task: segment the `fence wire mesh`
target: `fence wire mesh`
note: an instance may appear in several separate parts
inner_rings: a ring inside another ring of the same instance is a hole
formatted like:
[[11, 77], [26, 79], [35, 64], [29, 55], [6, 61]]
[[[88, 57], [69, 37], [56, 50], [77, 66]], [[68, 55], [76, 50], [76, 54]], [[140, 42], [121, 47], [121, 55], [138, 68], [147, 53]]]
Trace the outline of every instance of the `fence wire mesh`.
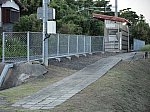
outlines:
[[[16, 62], [21, 60], [22, 61], [26, 61], [27, 59], [27, 33], [13, 33], [9, 32], [11, 33], [7, 32], [9, 33], [2, 33], [4, 34], [3, 39], [3, 52], [4, 50], [3, 57], [5, 58], [5, 62], [7, 59], [7, 62]], [[3, 60], [4, 62], [4, 59]]]
[[42, 41], [43, 39], [42, 34], [43, 33], [39, 32], [34, 33], [36, 32], [30, 32], [29, 35], [29, 47], [28, 45], [29, 49], [29, 60], [43, 59], [42, 58], [42, 45], [43, 45]]
[[[3, 62], [15, 62], [26, 61], [42, 59], [43, 41], [42, 32], [28, 32], [24, 33], [12, 32], [4, 32], [3, 35]], [[104, 48], [103, 41], [103, 37], [98, 36], [94, 36], [76, 35], [60, 34], [56, 34], [54, 35], [50, 35], [48, 39], [48, 45], [49, 43], [48, 50], [49, 58], [53, 58], [58, 57], [68, 56], [72, 55], [89, 53], [94, 52], [98, 52], [103, 51], [103, 46]]]

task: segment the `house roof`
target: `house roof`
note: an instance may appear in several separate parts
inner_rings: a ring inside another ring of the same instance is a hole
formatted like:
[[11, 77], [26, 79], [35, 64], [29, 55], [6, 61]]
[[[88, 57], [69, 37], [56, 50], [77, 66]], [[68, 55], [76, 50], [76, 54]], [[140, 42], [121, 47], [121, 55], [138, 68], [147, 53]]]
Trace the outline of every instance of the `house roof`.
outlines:
[[113, 16], [104, 15], [100, 14], [95, 14], [94, 12], [93, 17], [94, 18], [104, 21], [105, 20], [109, 20], [118, 22], [127, 23], [129, 26], [130, 24], [130, 23], [127, 19], [119, 17]]
[[[27, 10], [27, 8], [19, 1], [21, 0], [14, 0], [15, 3], [19, 5], [18, 6], [22, 9], [20, 10]], [[9, 0], [0, 0], [0, 5], [1, 5], [7, 2], [7, 1], [11, 1]]]

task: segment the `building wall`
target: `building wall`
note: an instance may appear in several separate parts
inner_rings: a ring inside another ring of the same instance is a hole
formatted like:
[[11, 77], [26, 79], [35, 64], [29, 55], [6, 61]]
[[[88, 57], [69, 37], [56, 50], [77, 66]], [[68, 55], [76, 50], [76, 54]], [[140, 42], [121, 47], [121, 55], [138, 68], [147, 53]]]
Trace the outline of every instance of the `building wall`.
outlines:
[[109, 20], [105, 20], [105, 35], [104, 33], [105, 39], [105, 51], [112, 52], [127, 52], [128, 50], [128, 30], [126, 25], [122, 25], [124, 24], [120, 22], [111, 21]]
[[134, 51], [138, 51], [143, 47], [145, 46], [145, 41], [144, 41], [137, 39], [132, 40], [134, 41], [134, 47], [133, 45], [134, 50], [133, 48]]

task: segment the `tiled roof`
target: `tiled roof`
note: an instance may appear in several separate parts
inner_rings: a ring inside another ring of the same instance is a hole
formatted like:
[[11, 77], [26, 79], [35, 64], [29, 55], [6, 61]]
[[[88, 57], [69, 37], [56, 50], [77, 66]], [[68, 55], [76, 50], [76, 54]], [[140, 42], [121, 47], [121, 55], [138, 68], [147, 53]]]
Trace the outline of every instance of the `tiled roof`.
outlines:
[[104, 15], [100, 14], [95, 14], [94, 12], [93, 17], [100, 20], [109, 20], [113, 21], [120, 22], [124, 23], [125, 22], [130, 25], [130, 23], [127, 19], [119, 17], [113, 16]]

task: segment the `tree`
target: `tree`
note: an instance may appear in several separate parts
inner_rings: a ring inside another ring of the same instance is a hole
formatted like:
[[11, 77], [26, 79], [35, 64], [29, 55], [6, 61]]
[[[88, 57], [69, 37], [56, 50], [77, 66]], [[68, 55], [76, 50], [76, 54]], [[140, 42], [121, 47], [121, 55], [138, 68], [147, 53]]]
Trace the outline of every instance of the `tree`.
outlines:
[[41, 31], [42, 27], [42, 24], [40, 20], [37, 20], [36, 15], [36, 14], [31, 14], [30, 16], [26, 15], [27, 16], [23, 16], [19, 19], [21, 20], [14, 25], [14, 30], [19, 32], [28, 31], [32, 31], [36, 32], [37, 31]]
[[42, 7], [42, 0], [19, 0], [22, 1], [20, 2], [24, 4], [23, 5], [29, 10], [21, 13], [23, 15], [28, 15], [33, 14], [37, 12], [37, 8], [40, 7]]
[[147, 24], [143, 15], [140, 15], [139, 18], [139, 20], [134, 28], [134, 32], [133, 33], [136, 38], [146, 41], [146, 43], [150, 43], [150, 36], [149, 35], [150, 31], [150, 27], [148, 23]]
[[62, 25], [59, 31], [64, 33], [65, 34], [82, 34], [82, 27], [80, 27], [77, 25], [73, 23], [66, 23]]
[[127, 19], [131, 23], [130, 30], [130, 38], [135, 38], [140, 39], [146, 41], [146, 43], [150, 43], [150, 36], [149, 38], [150, 31], [150, 27], [148, 23], [146, 23], [145, 18], [143, 15], [138, 16], [136, 13], [137, 12], [131, 11], [131, 8], [128, 8], [126, 9], [121, 10], [119, 14], [120, 14], [119, 16]]

